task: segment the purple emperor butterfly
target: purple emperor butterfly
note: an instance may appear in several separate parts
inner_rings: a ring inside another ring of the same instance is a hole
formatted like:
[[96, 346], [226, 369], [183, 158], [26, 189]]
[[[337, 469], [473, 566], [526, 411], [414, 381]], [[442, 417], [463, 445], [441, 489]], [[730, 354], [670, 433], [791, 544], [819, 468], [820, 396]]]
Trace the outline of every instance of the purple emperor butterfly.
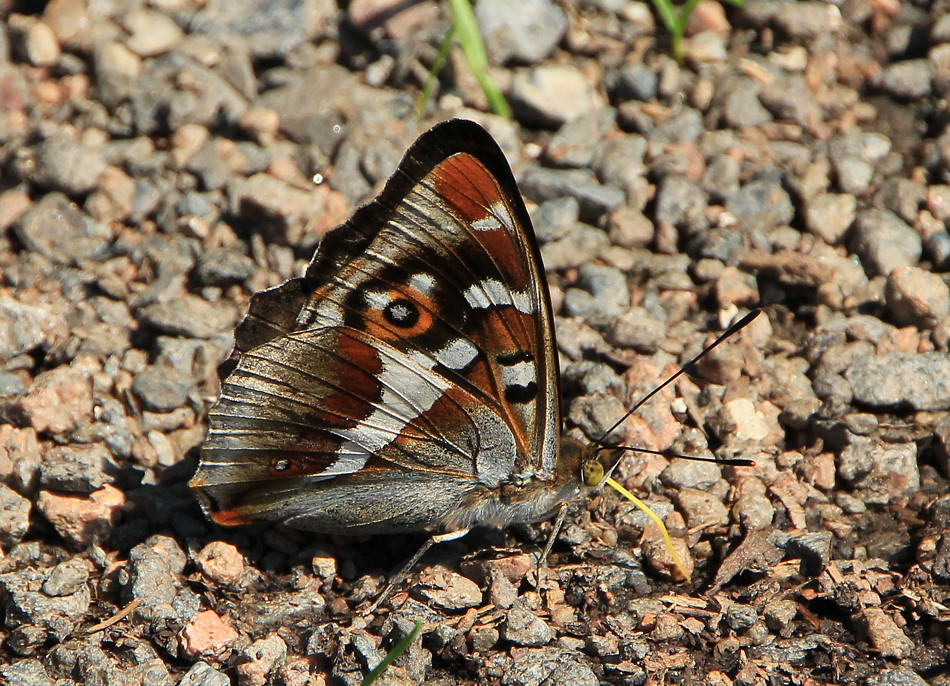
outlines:
[[324, 238], [304, 276], [254, 296], [246, 320], [240, 325], [220, 398], [210, 412], [210, 433], [202, 449], [200, 466], [191, 483], [211, 519], [227, 526], [266, 520], [324, 533], [373, 534], [429, 530], [442, 540], [463, 535], [473, 526], [542, 521], [585, 488], [583, 452], [574, 445], [561, 449], [557, 358], [551, 304], [530, 219], [504, 155], [489, 135], [473, 121], [453, 120], [434, 127], [415, 142], [380, 195]]

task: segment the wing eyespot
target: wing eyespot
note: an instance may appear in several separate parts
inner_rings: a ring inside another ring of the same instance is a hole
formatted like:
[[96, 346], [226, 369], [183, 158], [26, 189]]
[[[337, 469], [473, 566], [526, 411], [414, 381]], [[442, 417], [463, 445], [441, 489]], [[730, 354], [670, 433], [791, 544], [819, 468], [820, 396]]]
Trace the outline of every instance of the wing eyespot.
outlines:
[[390, 301], [383, 310], [383, 315], [387, 322], [399, 328], [408, 329], [413, 327], [418, 323], [420, 315], [418, 307], [408, 299], [401, 298]]

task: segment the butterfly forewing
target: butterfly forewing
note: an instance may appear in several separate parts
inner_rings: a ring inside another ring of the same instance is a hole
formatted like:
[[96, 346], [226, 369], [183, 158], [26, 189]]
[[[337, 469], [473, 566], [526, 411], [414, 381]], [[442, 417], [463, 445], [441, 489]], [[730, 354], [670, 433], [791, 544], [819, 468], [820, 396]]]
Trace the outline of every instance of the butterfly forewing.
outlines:
[[550, 455], [549, 464], [519, 463], [517, 471], [550, 470], [554, 453], [552, 443], [557, 434], [557, 396], [545, 387], [555, 365], [550, 341], [544, 341], [538, 321], [548, 321], [550, 316], [532, 254], [533, 244], [494, 175], [470, 153], [457, 153], [435, 166], [392, 209], [389, 219], [363, 251], [342, 268], [331, 282], [318, 289], [301, 313], [302, 326], [344, 325], [365, 330], [437, 369], [454, 383], [481, 392], [481, 401], [495, 408], [515, 434], [520, 462]]
[[[211, 430], [195, 483], [222, 520], [279, 519], [319, 530], [400, 530], [466, 521], [439, 507], [458, 510], [480, 488], [498, 488], [514, 475], [552, 479], [557, 455], [559, 412], [551, 313], [537, 249], [526, 212], [503, 154], [480, 126], [456, 120], [435, 128], [415, 143], [379, 198], [325, 238], [304, 278], [255, 297], [248, 320], [236, 334], [239, 365], [225, 385], [221, 400], [211, 414]], [[330, 515], [339, 488], [356, 478], [370, 484], [417, 477], [429, 473], [431, 487], [444, 489], [429, 507], [409, 506], [387, 526]], [[293, 332], [288, 331], [288, 316], [268, 314], [284, 299], [298, 309]]]

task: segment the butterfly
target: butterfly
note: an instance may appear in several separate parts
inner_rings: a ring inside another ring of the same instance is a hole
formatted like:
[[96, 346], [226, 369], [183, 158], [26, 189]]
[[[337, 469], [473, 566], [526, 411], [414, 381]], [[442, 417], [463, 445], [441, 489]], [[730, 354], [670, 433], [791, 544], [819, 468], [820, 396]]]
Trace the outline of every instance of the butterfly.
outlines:
[[212, 521], [226, 526], [268, 521], [317, 532], [343, 534], [389, 534], [424, 530], [433, 533], [432, 542], [460, 537], [476, 526], [546, 520], [597, 480], [589, 475], [590, 452], [562, 440], [558, 364], [551, 302], [531, 221], [503, 152], [485, 130], [472, 121], [450, 120], [427, 131], [412, 145], [379, 196], [323, 238], [304, 276], [253, 296], [246, 319], [238, 326], [220, 397], [209, 413], [210, 429], [191, 485]]

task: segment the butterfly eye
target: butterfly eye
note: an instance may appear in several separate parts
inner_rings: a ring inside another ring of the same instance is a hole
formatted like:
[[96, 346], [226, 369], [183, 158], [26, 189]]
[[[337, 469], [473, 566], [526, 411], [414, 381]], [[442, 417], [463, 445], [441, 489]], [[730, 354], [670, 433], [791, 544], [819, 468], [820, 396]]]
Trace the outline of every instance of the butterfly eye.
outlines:
[[585, 461], [582, 465], [581, 470], [582, 476], [582, 480], [585, 486], [590, 487], [595, 487], [599, 485], [604, 476], [604, 469], [601, 463], [595, 460], [591, 459]]

